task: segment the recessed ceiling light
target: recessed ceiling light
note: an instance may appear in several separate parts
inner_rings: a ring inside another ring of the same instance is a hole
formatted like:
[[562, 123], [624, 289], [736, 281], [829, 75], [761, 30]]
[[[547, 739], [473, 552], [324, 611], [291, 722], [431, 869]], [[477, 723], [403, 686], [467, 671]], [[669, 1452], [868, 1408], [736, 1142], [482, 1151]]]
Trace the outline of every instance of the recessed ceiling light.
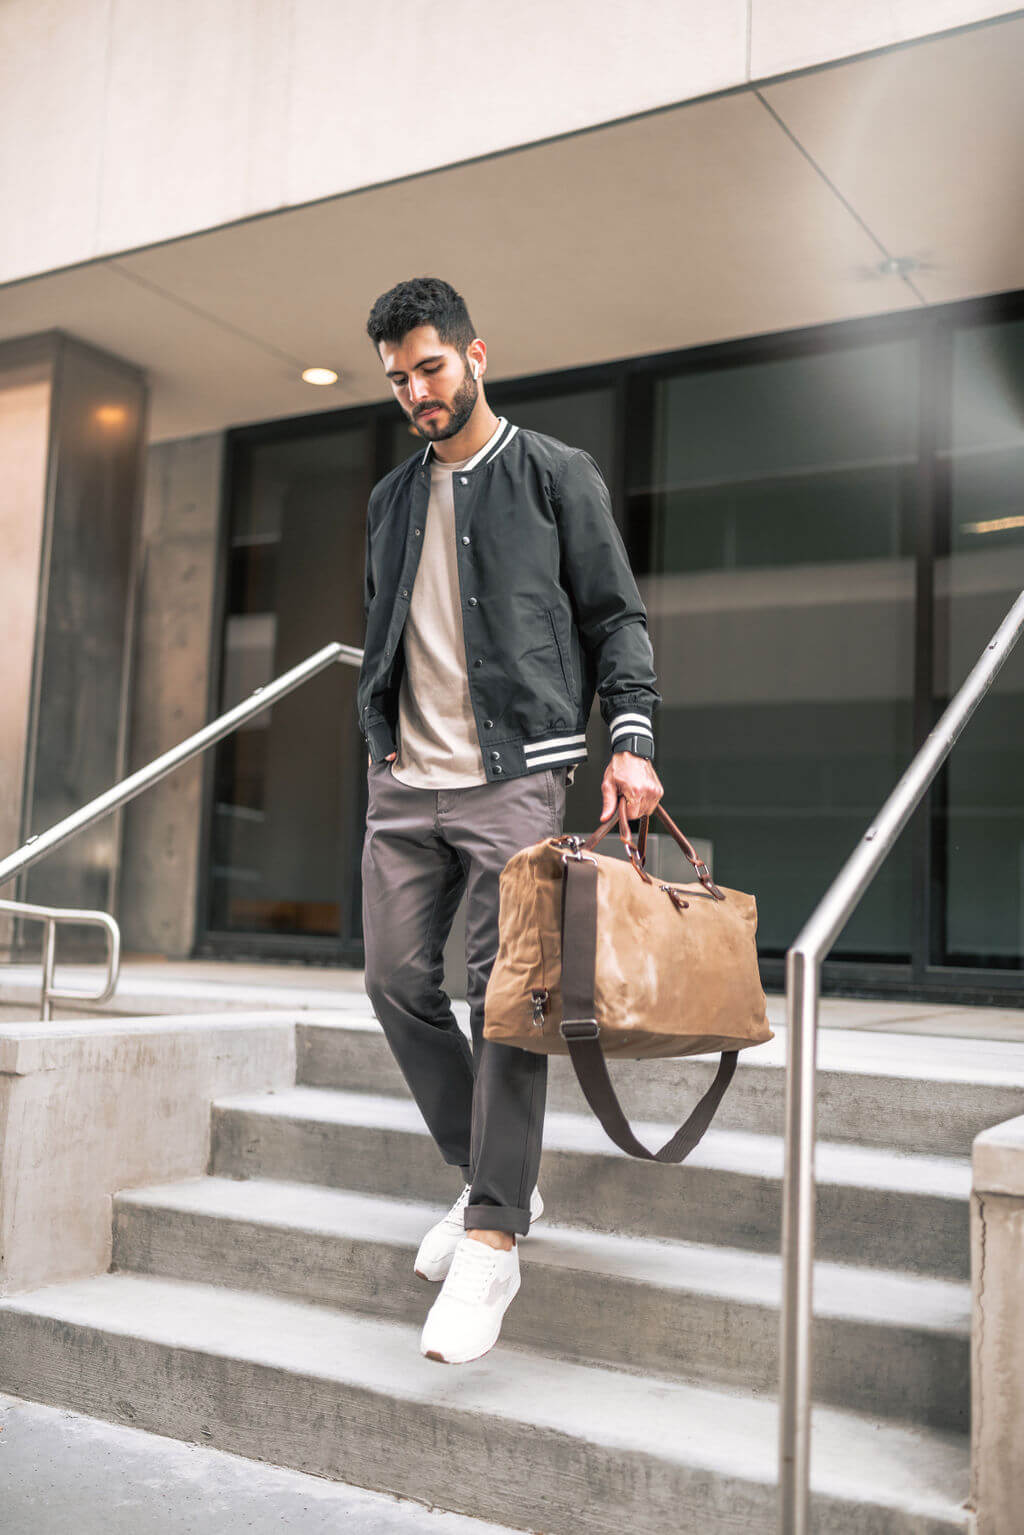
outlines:
[[338, 382], [338, 374], [331, 369], [320, 367], [311, 367], [304, 370], [301, 376], [304, 381], [310, 384], [320, 386], [329, 386]]

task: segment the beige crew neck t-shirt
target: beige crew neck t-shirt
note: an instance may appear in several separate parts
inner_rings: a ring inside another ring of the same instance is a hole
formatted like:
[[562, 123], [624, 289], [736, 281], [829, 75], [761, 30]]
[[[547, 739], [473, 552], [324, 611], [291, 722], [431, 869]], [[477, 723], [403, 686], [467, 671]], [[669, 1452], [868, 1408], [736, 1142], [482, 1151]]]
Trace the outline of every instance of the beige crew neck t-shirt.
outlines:
[[453, 475], [473, 460], [445, 464], [432, 455], [430, 495], [421, 555], [404, 630], [405, 667], [399, 691], [398, 752], [391, 775], [406, 785], [434, 790], [482, 785], [487, 782], [469, 691], [456, 550]]

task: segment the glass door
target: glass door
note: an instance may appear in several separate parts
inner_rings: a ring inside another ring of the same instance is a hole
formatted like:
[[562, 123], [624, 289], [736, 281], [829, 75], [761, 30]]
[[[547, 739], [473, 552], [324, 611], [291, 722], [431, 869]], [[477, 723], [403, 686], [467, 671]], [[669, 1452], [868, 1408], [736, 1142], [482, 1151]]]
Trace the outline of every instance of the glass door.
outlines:
[[[361, 934], [358, 853], [365, 803], [365, 753], [355, 709], [356, 670], [342, 665], [320, 674], [220, 744], [216, 756], [208, 885], [208, 928], [211, 933], [311, 941], [357, 957]], [[239, 433], [234, 448], [228, 579], [219, 711], [225, 710], [332, 640], [362, 644], [365, 512], [374, 473], [372, 429], [366, 424], [340, 428], [313, 422], [300, 434]]]

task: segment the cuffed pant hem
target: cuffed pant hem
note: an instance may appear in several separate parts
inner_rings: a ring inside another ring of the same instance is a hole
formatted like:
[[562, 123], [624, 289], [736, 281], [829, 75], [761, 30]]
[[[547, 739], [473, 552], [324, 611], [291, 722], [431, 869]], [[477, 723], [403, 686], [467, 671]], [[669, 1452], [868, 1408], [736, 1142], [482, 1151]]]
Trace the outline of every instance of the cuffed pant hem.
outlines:
[[521, 1208], [487, 1204], [471, 1205], [467, 1206], [465, 1214], [465, 1226], [467, 1230], [478, 1229], [500, 1231], [516, 1235], [527, 1235], [530, 1228], [530, 1207]]

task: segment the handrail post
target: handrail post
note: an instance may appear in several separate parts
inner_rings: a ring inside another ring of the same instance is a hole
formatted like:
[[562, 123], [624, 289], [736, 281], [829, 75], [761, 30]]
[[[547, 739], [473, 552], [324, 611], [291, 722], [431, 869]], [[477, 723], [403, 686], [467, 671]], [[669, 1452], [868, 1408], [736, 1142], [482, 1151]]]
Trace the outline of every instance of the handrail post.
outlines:
[[[6, 912], [20, 920], [40, 922], [44, 928], [42, 944], [42, 989], [40, 999], [40, 1022], [52, 1021], [52, 1003], [57, 1002], [76, 1002], [101, 1003], [112, 997], [116, 989], [120, 966], [121, 938], [117, 921], [107, 913], [78, 909], [53, 908], [0, 899], [0, 911]], [[57, 926], [62, 923], [102, 928], [106, 938], [105, 980], [99, 992], [59, 989], [55, 985]]]
[[52, 994], [55, 969], [56, 947], [56, 920], [51, 916], [44, 918], [43, 970], [40, 1020], [44, 1022], [52, 1021]]
[[780, 1529], [787, 1535], [807, 1535], [809, 1528], [809, 1474], [811, 1437], [813, 1270], [815, 1235], [815, 1176], [816, 1062], [820, 961], [816, 955], [794, 946], [786, 956], [787, 1042], [785, 1117], [785, 1160], [782, 1232], [783, 1278], [780, 1355], [781, 1365], [779, 1440], [780, 1490]]

